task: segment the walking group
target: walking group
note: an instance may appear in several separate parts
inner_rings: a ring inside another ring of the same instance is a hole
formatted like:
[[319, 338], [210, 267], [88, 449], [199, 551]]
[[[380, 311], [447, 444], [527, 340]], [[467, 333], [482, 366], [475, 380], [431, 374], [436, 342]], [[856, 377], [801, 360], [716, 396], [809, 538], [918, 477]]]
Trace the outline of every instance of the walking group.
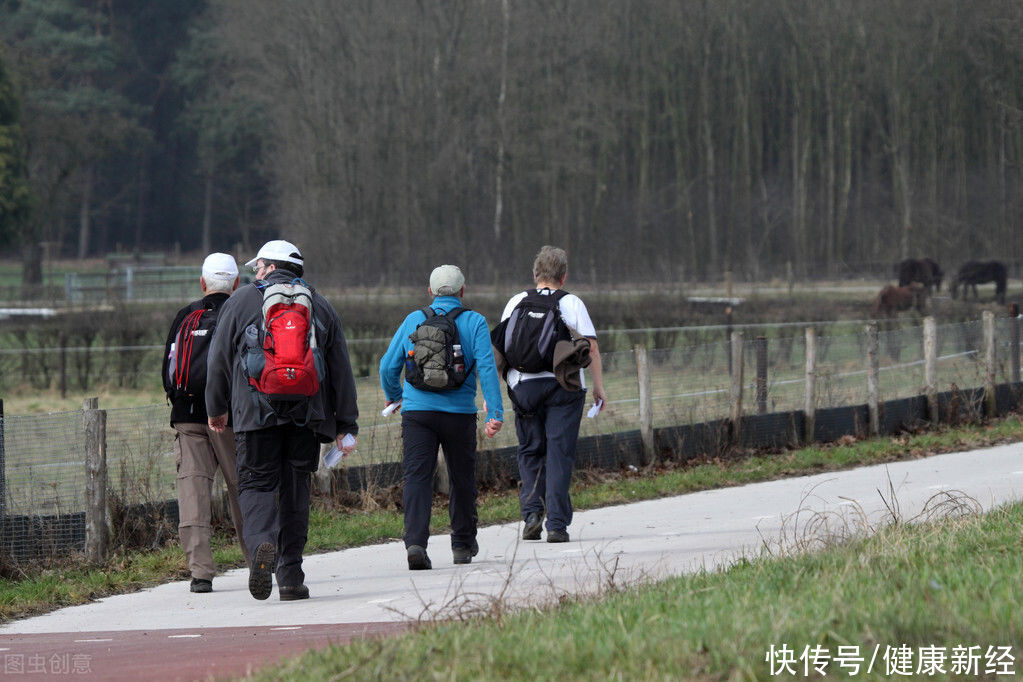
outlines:
[[[192, 592], [211, 592], [216, 569], [211, 550], [212, 489], [218, 468], [226, 484], [231, 516], [249, 571], [248, 589], [255, 599], [268, 599], [276, 582], [281, 601], [309, 598], [302, 563], [308, 533], [312, 475], [319, 466], [321, 444], [333, 443], [342, 457], [358, 447], [356, 387], [341, 319], [331, 304], [304, 279], [304, 259], [297, 246], [282, 239], [266, 242], [246, 265], [253, 270], [255, 281], [242, 287], [235, 258], [219, 252], [207, 256], [199, 283], [204, 297], [180, 309], [168, 333], [162, 374], [175, 434], [180, 541], [189, 565]], [[460, 267], [440, 264], [429, 276], [429, 304], [408, 314], [396, 330], [378, 366], [385, 407], [401, 410], [404, 538], [409, 570], [432, 569], [428, 548], [435, 475], [440, 450], [450, 483], [449, 506], [452, 562], [467, 565], [478, 554], [476, 465], [478, 416], [477, 385], [482, 392], [485, 436], [493, 438], [505, 423], [500, 378], [504, 379], [515, 416], [523, 539], [552, 542], [568, 542], [572, 515], [570, 488], [578, 431], [588, 390], [598, 412], [607, 400], [595, 330], [583, 300], [564, 290], [568, 261], [563, 249], [544, 245], [533, 262], [533, 287], [510, 298], [493, 330], [483, 315], [464, 304], [466, 282]], [[584, 369], [588, 369], [592, 387], [587, 389]]]

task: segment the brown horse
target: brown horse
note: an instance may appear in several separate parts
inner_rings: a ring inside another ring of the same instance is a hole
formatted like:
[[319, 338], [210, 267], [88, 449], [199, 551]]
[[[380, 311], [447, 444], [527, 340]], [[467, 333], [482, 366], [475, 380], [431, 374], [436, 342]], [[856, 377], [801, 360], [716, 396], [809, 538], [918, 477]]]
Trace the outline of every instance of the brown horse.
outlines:
[[970, 288], [972, 288], [974, 299], [978, 299], [977, 284], [983, 284], [989, 282], [994, 282], [996, 287], [995, 294], [998, 302], [1004, 305], [1007, 282], [1007, 271], [1005, 265], [997, 261], [980, 262], [976, 261], [968, 261], [962, 265], [952, 283], [951, 289], [952, 297], [956, 299], [960, 285], [963, 289], [963, 300], [967, 299]]
[[901, 310], [905, 310], [914, 306], [918, 312], [923, 312], [927, 294], [927, 288], [921, 282], [913, 282], [909, 285], [898, 287], [888, 284], [881, 290], [874, 302], [871, 313], [875, 316], [882, 314], [890, 316]]
[[936, 291], [940, 291], [944, 273], [936, 262], [928, 257], [920, 259], [906, 259], [897, 264], [896, 269], [898, 280], [898, 286], [904, 286], [914, 282], [921, 282], [929, 291], [932, 286]]

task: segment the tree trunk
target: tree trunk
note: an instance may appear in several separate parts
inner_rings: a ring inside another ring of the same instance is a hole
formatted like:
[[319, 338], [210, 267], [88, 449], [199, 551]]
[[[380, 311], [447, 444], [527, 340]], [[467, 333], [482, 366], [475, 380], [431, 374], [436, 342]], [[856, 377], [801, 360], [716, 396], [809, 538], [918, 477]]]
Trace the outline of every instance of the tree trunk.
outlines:
[[507, 86], [507, 71], [510, 13], [509, 0], [502, 0], [502, 40], [501, 55], [500, 88], [498, 100], [498, 114], [499, 134], [495, 176], [495, 207], [493, 231], [495, 241], [499, 240], [501, 235], [501, 223], [503, 207], [503, 179], [506, 129], [505, 114], [505, 105]]
[[211, 238], [212, 220], [212, 209], [214, 186], [214, 179], [212, 171], [208, 171], [205, 178], [205, 188], [203, 210], [202, 231], [201, 242], [203, 255], [208, 254], [212, 252]]
[[79, 232], [78, 259], [81, 260], [88, 256], [91, 224], [91, 203], [94, 180], [94, 164], [88, 164], [84, 170], [84, 177], [80, 203], [79, 220]]

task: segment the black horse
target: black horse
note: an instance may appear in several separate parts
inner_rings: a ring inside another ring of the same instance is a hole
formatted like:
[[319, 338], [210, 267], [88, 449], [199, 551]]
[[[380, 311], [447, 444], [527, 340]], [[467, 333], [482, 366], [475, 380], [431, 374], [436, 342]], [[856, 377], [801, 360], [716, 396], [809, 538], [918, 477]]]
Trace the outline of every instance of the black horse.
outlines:
[[974, 298], [978, 300], [977, 285], [992, 282], [996, 284], [996, 297], [999, 304], [1004, 304], [1007, 282], [1007, 269], [1000, 261], [968, 261], [962, 265], [953, 281], [951, 289], [952, 297], [956, 298], [960, 284], [964, 287], [964, 300], [966, 300], [968, 292], [968, 287], [972, 287]]
[[906, 259], [897, 264], [898, 283], [900, 287], [906, 286], [913, 282], [918, 282], [924, 285], [928, 291], [933, 287], [935, 291], [940, 291], [944, 272], [934, 260], [927, 258], [921, 259]]

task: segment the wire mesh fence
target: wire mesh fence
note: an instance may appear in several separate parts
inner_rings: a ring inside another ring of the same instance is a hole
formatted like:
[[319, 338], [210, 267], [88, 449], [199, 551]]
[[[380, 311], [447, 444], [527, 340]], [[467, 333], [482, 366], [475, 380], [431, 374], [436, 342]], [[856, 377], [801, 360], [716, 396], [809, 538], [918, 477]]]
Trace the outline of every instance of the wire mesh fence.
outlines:
[[[743, 342], [741, 367], [736, 367], [729, 342], [723, 341], [644, 352], [649, 377], [650, 427], [661, 428], [717, 423], [734, 415], [736, 386], [742, 391], [742, 414], [772, 413], [786, 416], [805, 408], [807, 397], [807, 339], [801, 328], [791, 334], [775, 336], [758, 343], [748, 337]], [[3, 552], [15, 559], [45, 557], [81, 548], [84, 541], [86, 467], [83, 411], [40, 415], [0, 415], [0, 478]], [[175, 499], [175, 466], [168, 406], [158, 405], [106, 410], [107, 512], [111, 525], [123, 524], [132, 508], [167, 510], [166, 502]], [[989, 377], [982, 322], [943, 325], [936, 328], [937, 391], [983, 387], [992, 379], [999, 383], [1017, 381], [1019, 347], [1013, 345], [1015, 319], [1001, 319], [994, 326], [994, 377]], [[816, 409], [864, 405], [868, 401], [868, 334], [863, 330], [816, 336], [815, 369], [810, 379]], [[610, 400], [598, 419], [582, 419], [581, 438], [629, 432], [641, 428], [640, 373], [635, 350], [602, 354], [605, 387]], [[925, 391], [925, 340], [922, 326], [877, 333], [878, 390], [882, 401], [919, 396]], [[400, 416], [381, 417], [383, 399], [377, 376], [357, 379], [361, 419], [358, 449], [346, 461], [345, 466], [370, 472], [375, 465], [397, 466], [401, 456]], [[505, 399], [506, 425], [495, 439], [478, 438], [482, 454], [516, 445], [514, 413]], [[147, 361], [138, 363], [140, 381], [159, 386], [159, 354], [142, 347]], [[762, 420], [750, 428], [798, 431], [792, 424], [773, 425]], [[125, 534], [115, 527], [112, 535], [115, 539]], [[741, 369], [742, 381], [732, 381]], [[102, 359], [116, 367], [115, 359]], [[165, 530], [174, 526], [165, 520]]]

